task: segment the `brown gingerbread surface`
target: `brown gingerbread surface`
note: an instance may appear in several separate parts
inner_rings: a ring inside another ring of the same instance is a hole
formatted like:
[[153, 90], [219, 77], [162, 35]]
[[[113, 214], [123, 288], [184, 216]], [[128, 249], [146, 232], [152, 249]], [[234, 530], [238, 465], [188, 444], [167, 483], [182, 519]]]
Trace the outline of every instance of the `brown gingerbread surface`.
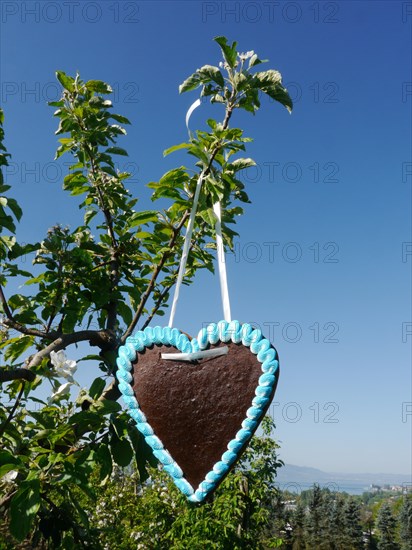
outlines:
[[199, 360], [194, 362], [167, 360], [161, 358], [161, 353], [180, 353], [177, 349], [171, 346], [161, 346], [155, 345], [138, 354], [137, 359], [133, 364], [133, 388], [139, 404], [153, 430], [182, 469], [185, 477], [195, 489], [227, 449], [228, 442], [234, 438], [242, 423], [251, 404], [261, 373], [261, 364], [245, 345], [230, 343], [210, 347], [229, 346], [229, 353], [220, 357]]

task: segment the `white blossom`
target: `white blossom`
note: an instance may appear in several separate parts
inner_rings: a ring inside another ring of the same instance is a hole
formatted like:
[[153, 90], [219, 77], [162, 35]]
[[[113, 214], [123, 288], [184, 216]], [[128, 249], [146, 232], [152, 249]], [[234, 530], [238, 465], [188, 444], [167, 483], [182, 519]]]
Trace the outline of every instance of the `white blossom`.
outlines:
[[51, 351], [50, 356], [51, 362], [55, 369], [56, 376], [60, 376], [66, 379], [71, 383], [75, 383], [73, 376], [77, 369], [77, 365], [76, 361], [67, 359], [67, 358], [63, 350], [57, 352]]
[[10, 471], [3, 476], [2, 476], [1, 480], [6, 483], [11, 483], [17, 478], [18, 472], [15, 470], [10, 470]]
[[72, 385], [71, 381], [66, 383], [62, 384], [52, 395], [48, 400], [49, 404], [55, 401], [61, 397], [66, 395], [70, 392], [70, 388]]
[[244, 61], [252, 57], [253, 56], [255, 52], [252, 50], [253, 51], [248, 51], [245, 53], [238, 53], [240, 59]]

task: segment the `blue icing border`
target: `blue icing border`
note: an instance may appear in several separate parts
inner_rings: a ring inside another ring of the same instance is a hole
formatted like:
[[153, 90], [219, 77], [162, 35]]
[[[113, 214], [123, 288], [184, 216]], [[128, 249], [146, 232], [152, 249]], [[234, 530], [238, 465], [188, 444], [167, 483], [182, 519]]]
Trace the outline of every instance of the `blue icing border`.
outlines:
[[[119, 348], [117, 363], [118, 369], [116, 374], [121, 392], [129, 414], [135, 421], [138, 429], [142, 434], [156, 457], [171, 477], [178, 488], [191, 502], [200, 503], [219, 483], [239, 456], [240, 451], [249, 440], [261, 419], [279, 375], [279, 363], [276, 350], [268, 340], [262, 336], [261, 331], [247, 323], [241, 324], [237, 321], [223, 321], [212, 323], [200, 330], [198, 336], [191, 340], [175, 328], [163, 327], [147, 327], [142, 331], [138, 331], [126, 340], [125, 345]], [[191, 353], [206, 349], [211, 344], [231, 342], [249, 347], [251, 352], [256, 355], [261, 365], [262, 374], [259, 379], [259, 383], [255, 390], [255, 395], [235, 436], [227, 445], [227, 449], [222, 455], [221, 460], [216, 463], [195, 490], [185, 478], [181, 469], [156, 435], [140, 408], [131, 385], [132, 377], [132, 362], [136, 360], [138, 353], [155, 344], [171, 345], [183, 353]]]

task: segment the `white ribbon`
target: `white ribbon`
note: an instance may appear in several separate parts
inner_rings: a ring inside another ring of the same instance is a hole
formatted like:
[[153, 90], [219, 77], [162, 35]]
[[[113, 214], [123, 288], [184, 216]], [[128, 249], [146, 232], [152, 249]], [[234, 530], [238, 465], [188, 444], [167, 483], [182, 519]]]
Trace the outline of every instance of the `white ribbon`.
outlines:
[[201, 105], [201, 100], [199, 99], [197, 99], [190, 107], [187, 112], [186, 115], [186, 126], [190, 135], [189, 122], [190, 118], [194, 110]]
[[[198, 178], [190, 216], [186, 231], [185, 238], [174, 295], [170, 313], [169, 323], [169, 327], [173, 326], [174, 319], [181, 286], [186, 268], [187, 260], [199, 197], [204, 175], [204, 169]], [[215, 224], [218, 265], [218, 269], [220, 282], [224, 319], [229, 322], [231, 321], [231, 313], [227, 277], [224, 248], [223, 243], [221, 225], [221, 204], [218, 202], [214, 204], [213, 209], [217, 219]], [[190, 135], [189, 122], [190, 118], [194, 110], [202, 104], [201, 100], [197, 99], [189, 108], [186, 115], [186, 125]], [[192, 357], [195, 354], [184, 354]], [[185, 359], [189, 361], [194, 359]]]
[[222, 303], [225, 321], [230, 322], [231, 320], [231, 312], [227, 276], [224, 247], [223, 243], [221, 225], [221, 207], [220, 202], [214, 203], [213, 209], [217, 219], [215, 224], [216, 236], [216, 242], [218, 262], [219, 277], [220, 281]]
[[226, 345], [222, 347], [215, 348], [189, 353], [162, 353], [161, 358], [165, 360], [193, 361], [202, 359], [206, 358], [206, 359], [220, 356], [228, 354], [229, 349]]
[[194, 221], [198, 203], [201, 188], [203, 180], [203, 170], [198, 178], [191, 212], [188, 224], [186, 231], [185, 238], [179, 269], [171, 311], [169, 321], [169, 327], [173, 326], [174, 319], [177, 303], [179, 297], [180, 289], [183, 279], [186, 267], [189, 248], [194, 225]]

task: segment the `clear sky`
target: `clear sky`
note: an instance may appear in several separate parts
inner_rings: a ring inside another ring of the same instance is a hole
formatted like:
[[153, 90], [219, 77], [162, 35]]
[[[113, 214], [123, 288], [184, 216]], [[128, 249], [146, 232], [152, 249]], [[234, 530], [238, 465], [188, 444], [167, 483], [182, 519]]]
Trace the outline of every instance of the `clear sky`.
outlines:
[[[56, 120], [46, 102], [59, 96], [54, 71], [79, 72], [84, 80], [101, 79], [113, 84], [115, 111], [129, 117], [133, 124], [120, 144], [129, 151], [128, 167], [123, 160], [118, 167], [136, 172], [129, 186], [143, 209], [149, 205], [147, 183], [187, 159], [176, 154], [163, 160], [162, 150], [186, 139], [185, 114], [198, 92], [178, 96], [178, 85], [200, 65], [219, 63], [220, 53], [212, 38], [221, 34], [239, 42], [239, 51], [255, 50], [260, 57], [271, 59], [267, 67], [279, 69], [296, 105], [291, 116], [280, 105], [265, 101], [256, 117], [236, 112], [232, 122], [254, 139], [247, 152], [258, 164], [243, 175], [252, 202], [239, 224], [235, 252], [227, 259], [233, 318], [258, 324], [277, 347], [281, 360], [281, 378], [272, 408], [284, 462], [332, 471], [409, 473], [411, 466], [412, 399], [411, 392], [411, 353], [412, 331], [411, 296], [412, 237], [411, 232], [411, 39], [412, 3], [391, 1], [208, 2], [184, 1], [19, 2], [2, 0], [1, 5], [1, 48], [0, 59], [1, 103], [6, 115], [6, 145], [14, 157], [6, 176], [25, 212], [19, 232], [20, 240], [38, 240], [57, 222], [74, 226], [81, 221], [76, 203], [61, 192], [62, 166], [54, 163]], [[222, 318], [218, 280], [203, 272], [191, 288], [183, 287], [174, 325], [194, 335], [204, 323]], [[222, 118], [220, 107], [201, 106], [192, 116], [191, 128], [203, 127], [206, 117]], [[89, 380], [99, 373], [83, 372], [79, 379]]]

